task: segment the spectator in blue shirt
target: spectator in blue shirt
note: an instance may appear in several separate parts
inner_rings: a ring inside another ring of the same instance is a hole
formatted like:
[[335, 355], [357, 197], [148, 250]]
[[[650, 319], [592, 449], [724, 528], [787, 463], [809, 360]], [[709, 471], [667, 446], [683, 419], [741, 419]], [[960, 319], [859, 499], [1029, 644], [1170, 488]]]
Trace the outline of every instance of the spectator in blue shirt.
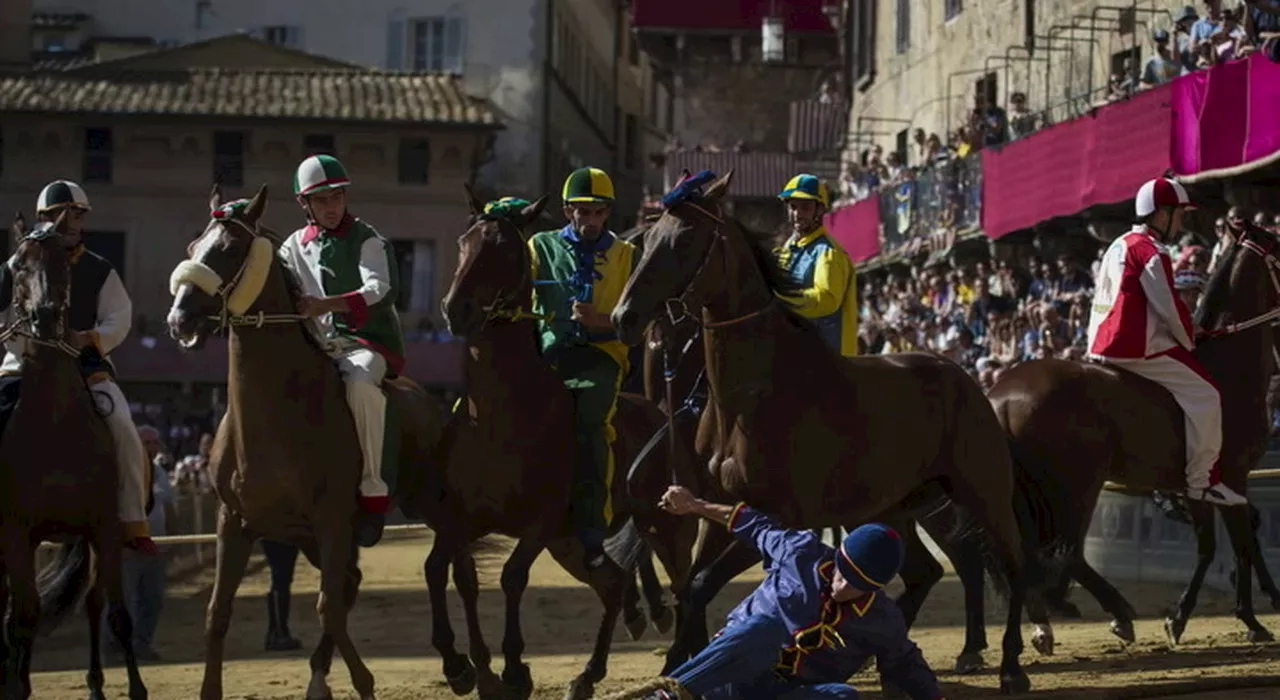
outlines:
[[[672, 486], [663, 497], [661, 507], [674, 514], [694, 514], [723, 525], [761, 554], [766, 574], [764, 581], [729, 614], [725, 626], [705, 649], [675, 670], [670, 678], [683, 690], [710, 700], [803, 700], [810, 699], [855, 700], [859, 693], [845, 682], [872, 657], [877, 657], [882, 679], [904, 691], [912, 700], [938, 700], [942, 697], [935, 676], [916, 645], [907, 637], [907, 629], [897, 605], [880, 591], [898, 573], [904, 556], [903, 542], [893, 529], [881, 524], [862, 525], [847, 535], [838, 551], [827, 546], [811, 531], [785, 529], [765, 515], [744, 504], [729, 506], [699, 500], [684, 487]], [[674, 700], [666, 690], [651, 695], [649, 700]]]

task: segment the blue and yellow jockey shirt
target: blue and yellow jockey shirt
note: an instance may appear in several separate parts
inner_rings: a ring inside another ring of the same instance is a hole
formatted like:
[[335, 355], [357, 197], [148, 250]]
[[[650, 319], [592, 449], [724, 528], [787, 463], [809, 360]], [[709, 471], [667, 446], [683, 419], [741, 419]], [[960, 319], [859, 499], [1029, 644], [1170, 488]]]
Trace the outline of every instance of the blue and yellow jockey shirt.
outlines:
[[598, 347], [614, 359], [625, 374], [628, 368], [628, 349], [613, 332], [590, 332], [580, 323], [572, 319], [572, 307], [574, 300], [592, 304], [598, 312], [609, 316], [616, 305], [638, 259], [635, 246], [607, 230], [595, 241], [583, 241], [569, 224], [562, 229], [541, 232], [531, 237], [528, 243], [531, 252], [534, 284], [533, 313], [550, 316], [538, 324], [541, 351], [546, 354], [560, 347], [586, 344]]
[[858, 310], [856, 277], [851, 260], [844, 250], [831, 238], [823, 225], [799, 239], [793, 237], [775, 251], [781, 266], [789, 273], [792, 280], [805, 290], [797, 296], [781, 296], [797, 313], [813, 322], [823, 339], [843, 356], [852, 357], [858, 355]]
[[829, 593], [837, 553], [810, 530], [787, 530], [764, 514], [744, 504], [737, 505], [727, 525], [731, 532], [762, 555], [766, 576], [760, 585], [741, 603], [727, 615], [726, 628], [760, 615], [776, 620], [791, 633], [783, 644], [775, 672], [784, 679], [808, 683], [843, 682], [861, 669], [869, 658], [878, 657], [882, 678], [894, 683], [913, 698], [941, 698], [936, 679], [916, 644], [908, 638], [906, 624], [895, 602], [879, 591], [859, 600], [842, 603], [832, 600]]

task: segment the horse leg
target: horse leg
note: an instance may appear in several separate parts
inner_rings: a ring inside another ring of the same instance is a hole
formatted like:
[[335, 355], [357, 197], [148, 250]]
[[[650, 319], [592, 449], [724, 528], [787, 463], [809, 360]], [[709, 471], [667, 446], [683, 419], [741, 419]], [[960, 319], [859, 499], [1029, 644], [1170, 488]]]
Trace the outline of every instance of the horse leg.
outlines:
[[470, 659], [476, 671], [478, 680], [477, 691], [481, 700], [497, 699], [503, 697], [504, 691], [499, 680], [491, 668], [491, 653], [484, 639], [478, 613], [479, 582], [474, 558], [465, 547], [456, 552], [453, 563], [453, 578], [456, 589], [462, 601], [468, 633]]
[[1171, 647], [1179, 643], [1187, 622], [1197, 603], [1197, 598], [1205, 576], [1214, 559], [1216, 544], [1214, 528], [1214, 510], [1211, 504], [1200, 501], [1188, 500], [1187, 506], [1190, 514], [1197, 542], [1197, 563], [1190, 581], [1177, 603], [1170, 609], [1165, 621], [1165, 627], [1167, 638]]
[[1274, 641], [1274, 636], [1257, 620], [1253, 607], [1252, 595], [1253, 583], [1253, 562], [1261, 559], [1261, 552], [1258, 546], [1255, 533], [1251, 526], [1249, 509], [1240, 507], [1221, 508], [1223, 519], [1233, 551], [1236, 567], [1236, 600], [1235, 615], [1248, 629], [1247, 638], [1250, 643], [1258, 644]]
[[[113, 522], [96, 530], [94, 540], [94, 549], [96, 556], [95, 582], [89, 594], [92, 599], [97, 589], [99, 598], [105, 593], [108, 621], [113, 635], [123, 654], [127, 671], [130, 700], [147, 700], [148, 692], [139, 673], [133, 643], [133, 622], [125, 601], [123, 582], [122, 558], [123, 554], [122, 535], [118, 525]], [[91, 618], [91, 628], [96, 628], [99, 624]]]
[[1253, 561], [1261, 590], [1269, 595], [1273, 610], [1280, 611], [1280, 591], [1272, 577], [1264, 557], [1261, 552], [1257, 534], [1262, 525], [1261, 514], [1251, 503], [1248, 508], [1250, 512], [1250, 520], [1252, 533], [1250, 547], [1253, 554]]
[[[671, 607], [664, 599], [664, 592], [651, 558], [643, 557], [639, 563], [637, 572], [642, 586], [644, 597], [648, 605], [650, 624], [658, 634], [665, 634], [672, 628], [674, 621], [674, 615]], [[688, 563], [685, 564], [685, 573], [687, 574]]]
[[3, 689], [4, 700], [25, 700], [31, 696], [29, 672], [30, 661], [39, 615], [40, 602], [34, 566], [34, 554], [29, 532], [14, 525], [4, 527], [2, 548], [9, 581], [12, 606], [7, 625], [8, 657], [6, 682]]
[[103, 690], [104, 680], [101, 653], [101, 624], [104, 605], [104, 597], [100, 579], [88, 591], [85, 600], [85, 610], [89, 628], [89, 664], [85, 679], [89, 692], [89, 700], [106, 700]]
[[909, 631], [930, 591], [943, 578], [944, 570], [920, 537], [915, 528], [915, 521], [909, 521], [899, 530], [905, 546], [903, 565], [898, 575], [902, 578], [905, 589], [896, 602]]
[[[312, 673], [306, 693], [305, 700], [332, 700], [332, 694], [327, 682], [327, 677], [331, 670], [335, 646], [333, 636], [323, 631], [309, 660], [309, 667]], [[349, 611], [354, 607], [360, 584], [362, 580], [362, 574], [358, 566], [358, 549], [348, 567], [344, 596], [344, 601]], [[303, 550], [312, 563], [318, 565], [320, 560], [315, 546], [311, 545], [310, 551]]]
[[[633, 642], [642, 639], [646, 626], [646, 621], [643, 613], [639, 607], [641, 596], [640, 582], [633, 578], [624, 592], [622, 607], [623, 624], [627, 631], [629, 637]], [[648, 555], [642, 555], [641, 560], [638, 564], [637, 576], [639, 576], [639, 569], [643, 569], [649, 559]]]
[[243, 579], [250, 555], [253, 539], [245, 530], [239, 517], [231, 514], [225, 504], [218, 509], [216, 563], [214, 585], [207, 611], [205, 637], [206, 646], [204, 675], [201, 692], [201, 700], [219, 700], [223, 697], [222, 682], [222, 668], [226, 635], [229, 629], [235, 595]]
[[349, 607], [347, 598], [348, 574], [350, 567], [359, 565], [353, 529], [346, 519], [336, 519], [325, 532], [317, 534], [321, 564], [321, 589], [318, 597], [317, 608], [325, 634], [330, 635], [337, 650], [342, 656], [360, 700], [374, 700], [374, 677], [361, 658], [350, 636], [348, 626]]
[[470, 694], [476, 687], [477, 681], [476, 670], [467, 656], [458, 653], [455, 647], [456, 638], [452, 628], [448, 613], [447, 589], [450, 564], [458, 547], [449, 533], [437, 530], [430, 553], [424, 562], [424, 578], [428, 589], [432, 618], [432, 645], [442, 657], [444, 675], [448, 684], [455, 695], [461, 696]]
[[[647, 542], [667, 573], [673, 595], [678, 600], [690, 583], [690, 576], [693, 565], [693, 550], [699, 534], [699, 523], [691, 518], [681, 518], [673, 531], [661, 528], [647, 536]], [[662, 588], [649, 559], [643, 559], [642, 564], [650, 564], [647, 571], [642, 569], [640, 573], [645, 584], [646, 596], [650, 600], [651, 619], [654, 627], [659, 634], [666, 634], [674, 624], [677, 630], [681, 628], [682, 615], [680, 606], [668, 606], [662, 598]]]
[[1136, 611], [1120, 592], [1094, 569], [1085, 559], [1082, 554], [1077, 554], [1066, 571], [1091, 595], [1096, 599], [1102, 608], [1113, 616], [1110, 628], [1110, 632], [1126, 644], [1132, 644], [1135, 640], [1133, 622], [1137, 617]]
[[[532, 695], [533, 683], [529, 668], [521, 659], [525, 649], [525, 642], [522, 631], [520, 609], [523, 595], [528, 585], [530, 569], [545, 547], [539, 539], [532, 537], [521, 538], [503, 566], [500, 581], [506, 604], [505, 625], [502, 647], [504, 658], [504, 670], [501, 678], [509, 692], [518, 700], [526, 700]], [[629, 577], [628, 590], [636, 591], [634, 577]]]
[[731, 579], [761, 560], [759, 553], [739, 541], [726, 529], [712, 525], [706, 531], [698, 558], [716, 557], [702, 568], [696, 561], [691, 570], [692, 576], [689, 585], [680, 597], [680, 611], [675, 639], [668, 652], [663, 672], [667, 674], [700, 651], [709, 643], [707, 625], [707, 607], [717, 594]]
[[570, 683], [565, 695], [565, 700], [586, 700], [592, 696], [595, 684], [601, 681], [607, 674], [607, 664], [613, 635], [618, 619], [624, 591], [629, 582], [634, 581], [634, 574], [624, 570], [610, 558], [606, 556], [604, 564], [589, 572], [578, 562], [582, 557], [579, 550], [571, 548], [572, 554], [556, 556], [557, 561], [578, 579], [587, 581], [600, 600], [604, 608], [591, 655], [581, 673]]

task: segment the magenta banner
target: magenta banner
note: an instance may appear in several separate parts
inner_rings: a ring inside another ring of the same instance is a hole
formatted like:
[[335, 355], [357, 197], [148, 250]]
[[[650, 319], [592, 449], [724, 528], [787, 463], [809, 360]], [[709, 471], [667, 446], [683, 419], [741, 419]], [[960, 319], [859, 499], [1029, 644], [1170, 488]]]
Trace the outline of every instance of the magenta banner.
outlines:
[[1280, 64], [1273, 63], [1260, 53], [1243, 60], [1224, 64], [1180, 78], [1172, 83], [1174, 120], [1173, 143], [1173, 167], [1180, 176], [1243, 166], [1275, 155], [1280, 149]]
[[880, 226], [879, 198], [871, 197], [839, 209], [825, 217], [824, 222], [828, 232], [843, 248], [856, 264], [876, 257], [880, 252], [879, 230]]

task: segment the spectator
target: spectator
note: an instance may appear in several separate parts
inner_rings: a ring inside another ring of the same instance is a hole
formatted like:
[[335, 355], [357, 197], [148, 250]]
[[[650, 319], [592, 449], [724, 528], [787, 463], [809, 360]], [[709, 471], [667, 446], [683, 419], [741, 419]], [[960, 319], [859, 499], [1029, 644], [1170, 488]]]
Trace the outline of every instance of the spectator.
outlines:
[[1245, 0], [1244, 26], [1249, 44], [1260, 48], [1271, 61], [1280, 62], [1280, 0]]
[[1180, 63], [1175, 57], [1169, 45], [1169, 33], [1163, 29], [1158, 29], [1153, 32], [1153, 39], [1155, 46], [1155, 54], [1147, 61], [1142, 74], [1142, 83], [1147, 86], [1153, 86], [1167, 83], [1182, 74], [1182, 67]]
[[1192, 47], [1191, 30], [1192, 26], [1200, 19], [1193, 6], [1187, 4], [1174, 16], [1174, 34], [1176, 53], [1176, 57], [1182, 64], [1184, 73], [1196, 71], [1196, 54]]
[[979, 91], [975, 100], [975, 109], [973, 121], [976, 137], [975, 141], [983, 146], [998, 146], [1008, 141], [1008, 119], [1006, 111], [989, 100], [985, 91]]
[[1208, 16], [1198, 18], [1192, 25], [1189, 32], [1192, 52], [1197, 53], [1201, 52], [1201, 47], [1207, 44], [1211, 46], [1215, 43], [1215, 36], [1224, 30], [1224, 17], [1221, 0], [1205, 0], [1204, 4]]
[[1013, 92], [1010, 96], [1009, 133], [1010, 140], [1015, 140], [1026, 137], [1037, 129], [1037, 116], [1028, 108], [1026, 95], [1022, 92]]
[[1205, 282], [1204, 276], [1192, 269], [1185, 269], [1175, 273], [1174, 286], [1176, 292], [1190, 311], [1194, 312], [1204, 288]]

